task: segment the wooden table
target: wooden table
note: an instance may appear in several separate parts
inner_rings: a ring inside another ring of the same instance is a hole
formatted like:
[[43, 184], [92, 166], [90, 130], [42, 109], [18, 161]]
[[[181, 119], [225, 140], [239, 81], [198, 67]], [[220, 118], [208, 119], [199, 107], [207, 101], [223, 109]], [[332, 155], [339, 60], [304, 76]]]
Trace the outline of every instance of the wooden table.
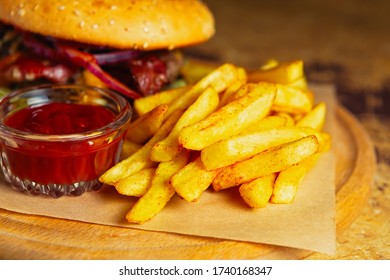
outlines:
[[217, 31], [216, 35], [207, 43], [190, 49], [189, 53], [207, 58], [232, 62], [248, 67], [257, 67], [270, 58], [281, 60], [303, 59], [305, 63], [306, 74], [311, 82], [336, 84], [338, 100], [358, 118], [369, 135], [375, 147], [377, 158], [377, 169], [369, 201], [353, 224], [338, 237], [337, 255], [331, 257], [320, 254], [311, 255], [309, 259], [390, 259], [390, 75], [390, 18], [387, 13], [390, 9], [390, 2], [385, 0], [363, 1], [339, 1], [335, 0], [325, 1], [300, 0], [296, 1], [253, 1], [247, 0], [235, 1], [231, 0], [215, 1], [206, 1], [215, 15]]

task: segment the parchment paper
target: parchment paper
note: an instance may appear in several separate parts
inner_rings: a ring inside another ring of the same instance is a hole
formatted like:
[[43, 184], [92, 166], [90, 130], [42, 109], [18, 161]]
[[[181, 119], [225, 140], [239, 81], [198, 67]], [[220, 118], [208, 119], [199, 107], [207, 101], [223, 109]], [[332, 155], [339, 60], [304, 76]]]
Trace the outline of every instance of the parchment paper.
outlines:
[[[280, 205], [270, 204], [266, 207], [261, 209], [249, 209], [241, 199], [236, 188], [216, 193], [211, 190], [207, 190], [198, 202], [187, 202], [175, 196], [162, 211], [152, 220], [142, 225], [136, 225], [128, 224], [125, 220], [125, 215], [136, 199], [118, 195], [113, 187], [107, 186], [96, 192], [87, 193], [80, 197], [64, 197], [57, 199], [30, 196], [13, 190], [3, 178], [0, 179], [0, 208], [21, 213], [33, 214], [112, 226], [129, 227], [191, 235], [278, 245], [303, 249], [330, 254], [334, 254], [336, 245], [335, 204], [335, 163], [332, 151], [323, 154], [317, 164], [305, 178], [293, 203], [288, 205]], [[332, 86], [310, 86], [315, 93], [315, 102], [325, 101], [327, 105], [327, 120], [324, 130], [332, 135], [333, 131], [335, 101], [334, 90]]]

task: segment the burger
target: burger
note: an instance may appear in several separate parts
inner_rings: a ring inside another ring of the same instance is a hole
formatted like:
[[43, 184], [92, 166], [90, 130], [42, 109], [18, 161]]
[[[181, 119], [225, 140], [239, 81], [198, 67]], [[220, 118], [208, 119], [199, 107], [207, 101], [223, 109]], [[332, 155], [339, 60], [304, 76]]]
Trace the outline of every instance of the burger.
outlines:
[[0, 0], [0, 87], [9, 89], [43, 82], [60, 83], [84, 83], [104, 86], [121, 93], [131, 99], [153, 94], [167, 87], [179, 77], [183, 57], [180, 51], [181, 48], [201, 43], [212, 37], [215, 31], [213, 17], [207, 6], [199, 0], [93, 0], [73, 1], [57, 0], [53, 1], [39, 0]]

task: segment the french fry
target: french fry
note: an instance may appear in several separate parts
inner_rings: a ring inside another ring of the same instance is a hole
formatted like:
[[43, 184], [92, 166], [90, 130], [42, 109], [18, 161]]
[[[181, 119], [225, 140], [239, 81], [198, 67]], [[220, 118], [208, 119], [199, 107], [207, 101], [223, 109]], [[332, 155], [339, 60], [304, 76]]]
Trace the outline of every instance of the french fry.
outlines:
[[101, 182], [109, 185], [113, 185], [120, 180], [142, 169], [156, 166], [156, 163], [150, 160], [150, 152], [153, 146], [159, 141], [165, 138], [179, 119], [183, 112], [182, 110], [177, 110], [168, 118], [152, 138], [140, 149], [129, 157], [123, 160], [105, 172], [99, 179]]
[[178, 109], [187, 109], [199, 96], [207, 87], [213, 87], [219, 93], [223, 91], [232, 83], [242, 78], [242, 71], [237, 67], [231, 64], [226, 63], [214, 70], [204, 77], [194, 85], [190, 89], [179, 96], [171, 103], [168, 111], [168, 115], [172, 112]]
[[247, 204], [252, 208], [261, 208], [265, 207], [268, 203], [273, 191], [276, 174], [270, 174], [253, 180], [247, 183], [243, 183], [239, 188], [240, 195]]
[[165, 119], [165, 115], [167, 112], [169, 105], [163, 104], [153, 109], [145, 114], [141, 116], [131, 123], [127, 131], [126, 135], [126, 139], [133, 142], [141, 144], [147, 141], [150, 137], [154, 135], [161, 126]]
[[287, 84], [292, 83], [297, 80], [304, 76], [303, 65], [303, 61], [299, 60], [295, 60], [289, 62], [277, 63], [273, 68], [270, 63], [267, 67], [257, 70], [248, 72], [248, 82], [259, 82], [263, 81], [267, 82]]
[[290, 115], [294, 122], [294, 125], [299, 121], [306, 115], [302, 113], [303, 114], [298, 114]]
[[275, 67], [279, 64], [279, 63], [280, 62], [275, 59], [270, 59], [267, 61], [262, 65], [261, 64], [260, 70], [267, 70], [271, 69]]
[[265, 83], [261, 84], [253, 83], [245, 83], [237, 90], [225, 98], [224, 102], [220, 105], [224, 105], [223, 106], [233, 101], [242, 97], [253, 90], [257, 87], [262, 87], [260, 86], [269, 87], [270, 85]]
[[200, 121], [206, 117], [216, 109], [218, 105], [219, 101], [219, 96], [213, 87], [208, 87], [197, 99], [193, 104], [189, 106], [187, 110], [182, 115], [166, 138], [156, 143], [152, 149], [150, 156], [151, 160], [158, 162], [163, 162], [173, 160], [177, 155], [181, 151], [182, 147], [179, 143], [178, 136], [183, 127], [196, 123]]
[[176, 191], [178, 195], [187, 201], [192, 202], [197, 201], [200, 197], [203, 192], [209, 187], [216, 176], [220, 170], [213, 170], [209, 171], [205, 169], [200, 157], [199, 157], [189, 163], [182, 169], [171, 178], [171, 183], [173, 187]]
[[261, 131], [250, 134], [240, 135], [219, 141], [205, 148], [201, 152], [201, 159], [207, 170], [211, 170], [231, 165], [249, 158], [259, 153], [310, 135], [315, 135], [320, 143], [323, 141], [319, 132], [309, 128], [287, 127], [283, 128], [279, 128]]
[[285, 112], [276, 112], [275, 111], [274, 116], [278, 116], [286, 118], [286, 125], [284, 126], [288, 127], [295, 126], [295, 121], [293, 117], [289, 114]]
[[[308, 85], [307, 80], [305, 76], [302, 77], [290, 83], [286, 84], [287, 85], [291, 87], [293, 87], [304, 90], [309, 92], [308, 89]], [[311, 96], [311, 100], [313, 100], [313, 97], [311, 92], [310, 91]]]
[[214, 70], [218, 67], [216, 64], [212, 63], [206, 63], [206, 62], [194, 59], [187, 59], [181, 68], [181, 73], [184, 78], [189, 84], [193, 84], [197, 82]]
[[146, 96], [141, 98], [135, 99], [133, 105], [134, 109], [138, 116], [141, 116], [152, 110], [157, 107], [164, 104], [169, 104], [174, 100], [176, 99], [185, 92], [190, 89], [190, 86], [184, 86], [182, 87], [174, 88], [159, 92], [152, 95]]
[[144, 195], [135, 203], [126, 216], [127, 222], [141, 224], [149, 220], [159, 213], [166, 205], [175, 193], [174, 189], [170, 183], [170, 178], [177, 172], [187, 164], [189, 157], [189, 151], [183, 150], [173, 161], [160, 163], [157, 168], [152, 179], [150, 187]]
[[322, 152], [326, 152], [330, 150], [331, 146], [332, 140], [331, 141], [332, 138], [330, 134], [323, 131], [321, 131], [320, 134], [321, 134], [322, 142], [320, 147], [320, 151]]
[[179, 135], [179, 141], [185, 148], [195, 150], [201, 150], [210, 145], [216, 142], [230, 137], [239, 134], [247, 128], [255, 124], [265, 117], [269, 113], [275, 97], [275, 87], [271, 85], [267, 87], [255, 87], [252, 91], [240, 98], [233, 101], [211, 114], [203, 120], [195, 124], [186, 127], [182, 129]]
[[302, 113], [307, 114], [312, 108], [312, 102], [307, 94], [302, 90], [284, 85], [280, 84], [276, 84], [277, 92], [274, 104], [272, 109], [279, 112], [285, 112], [295, 114], [300, 114]]
[[92, 86], [104, 88], [107, 88], [107, 84], [106, 84], [98, 78], [88, 70], [84, 70], [82, 73], [82, 78], [84, 79], [84, 83], [87, 85]]
[[248, 159], [229, 166], [222, 169], [222, 171], [217, 175], [212, 184], [214, 190], [217, 191], [235, 186], [237, 186], [260, 177], [281, 171], [304, 160], [305, 159], [318, 151], [319, 145], [317, 138], [312, 135], [297, 140], [260, 153]]
[[225, 91], [221, 92], [219, 107], [221, 107], [227, 104], [231, 97], [233, 95], [243, 86], [245, 82], [240, 80], [237, 80], [235, 81], [227, 87]]
[[280, 172], [277, 177], [274, 186], [272, 195], [269, 201], [276, 204], [285, 204], [292, 203], [297, 193], [298, 189], [306, 175], [319, 159], [320, 153], [315, 153], [303, 161]]
[[326, 112], [326, 104], [323, 102], [321, 102], [318, 104], [307, 114], [296, 123], [296, 126], [301, 127], [310, 127], [315, 129], [319, 131], [321, 131], [323, 127], [325, 122]]
[[271, 197], [270, 202], [278, 204], [285, 204], [292, 203], [296, 195], [298, 188], [301, 184], [302, 181], [306, 174], [306, 170], [302, 165], [298, 164], [280, 172], [275, 182], [273, 193]]
[[270, 129], [286, 127], [288, 123], [288, 118], [284, 116], [267, 116], [259, 122], [260, 123], [255, 124], [244, 130], [241, 134], [241, 135], [254, 133], [257, 132], [266, 130]]
[[145, 194], [150, 185], [156, 168], [146, 168], [138, 171], [129, 176], [125, 177], [125, 178], [120, 180], [115, 184], [115, 188], [119, 194], [130, 196], [140, 197]]
[[238, 76], [238, 80], [242, 81], [243, 82], [247, 82], [247, 70], [246, 72], [245, 68], [239, 67], [237, 67]]
[[142, 147], [142, 145], [137, 143], [135, 143], [125, 139], [123, 143], [120, 159], [122, 160], [126, 158], [127, 158], [133, 154]]

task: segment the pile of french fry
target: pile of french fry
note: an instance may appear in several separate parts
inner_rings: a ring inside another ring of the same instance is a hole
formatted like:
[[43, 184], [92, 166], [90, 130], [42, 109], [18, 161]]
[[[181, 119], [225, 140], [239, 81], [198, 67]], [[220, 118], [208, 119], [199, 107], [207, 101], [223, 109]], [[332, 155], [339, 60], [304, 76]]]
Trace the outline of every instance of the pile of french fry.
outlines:
[[326, 113], [326, 105], [321, 102], [316, 104], [306, 82], [302, 60], [280, 63], [272, 60], [256, 71], [249, 71], [231, 64], [226, 64], [216, 67], [206, 67], [205, 75], [200, 78], [191, 77], [191, 70], [183, 71], [184, 77], [193, 82], [189, 85], [160, 92], [154, 95], [135, 100], [134, 109], [137, 117], [129, 127], [123, 149], [123, 160], [99, 177], [101, 182], [115, 187], [121, 195], [140, 197], [131, 207], [126, 216], [127, 221], [131, 223], [143, 223], [151, 219], [161, 211], [175, 194], [189, 202], [198, 201], [205, 190], [211, 188], [217, 192], [228, 188], [237, 187], [242, 198], [251, 208], [265, 207], [269, 203], [292, 203], [304, 177], [315, 164], [321, 154], [330, 148], [330, 135], [323, 131]]

